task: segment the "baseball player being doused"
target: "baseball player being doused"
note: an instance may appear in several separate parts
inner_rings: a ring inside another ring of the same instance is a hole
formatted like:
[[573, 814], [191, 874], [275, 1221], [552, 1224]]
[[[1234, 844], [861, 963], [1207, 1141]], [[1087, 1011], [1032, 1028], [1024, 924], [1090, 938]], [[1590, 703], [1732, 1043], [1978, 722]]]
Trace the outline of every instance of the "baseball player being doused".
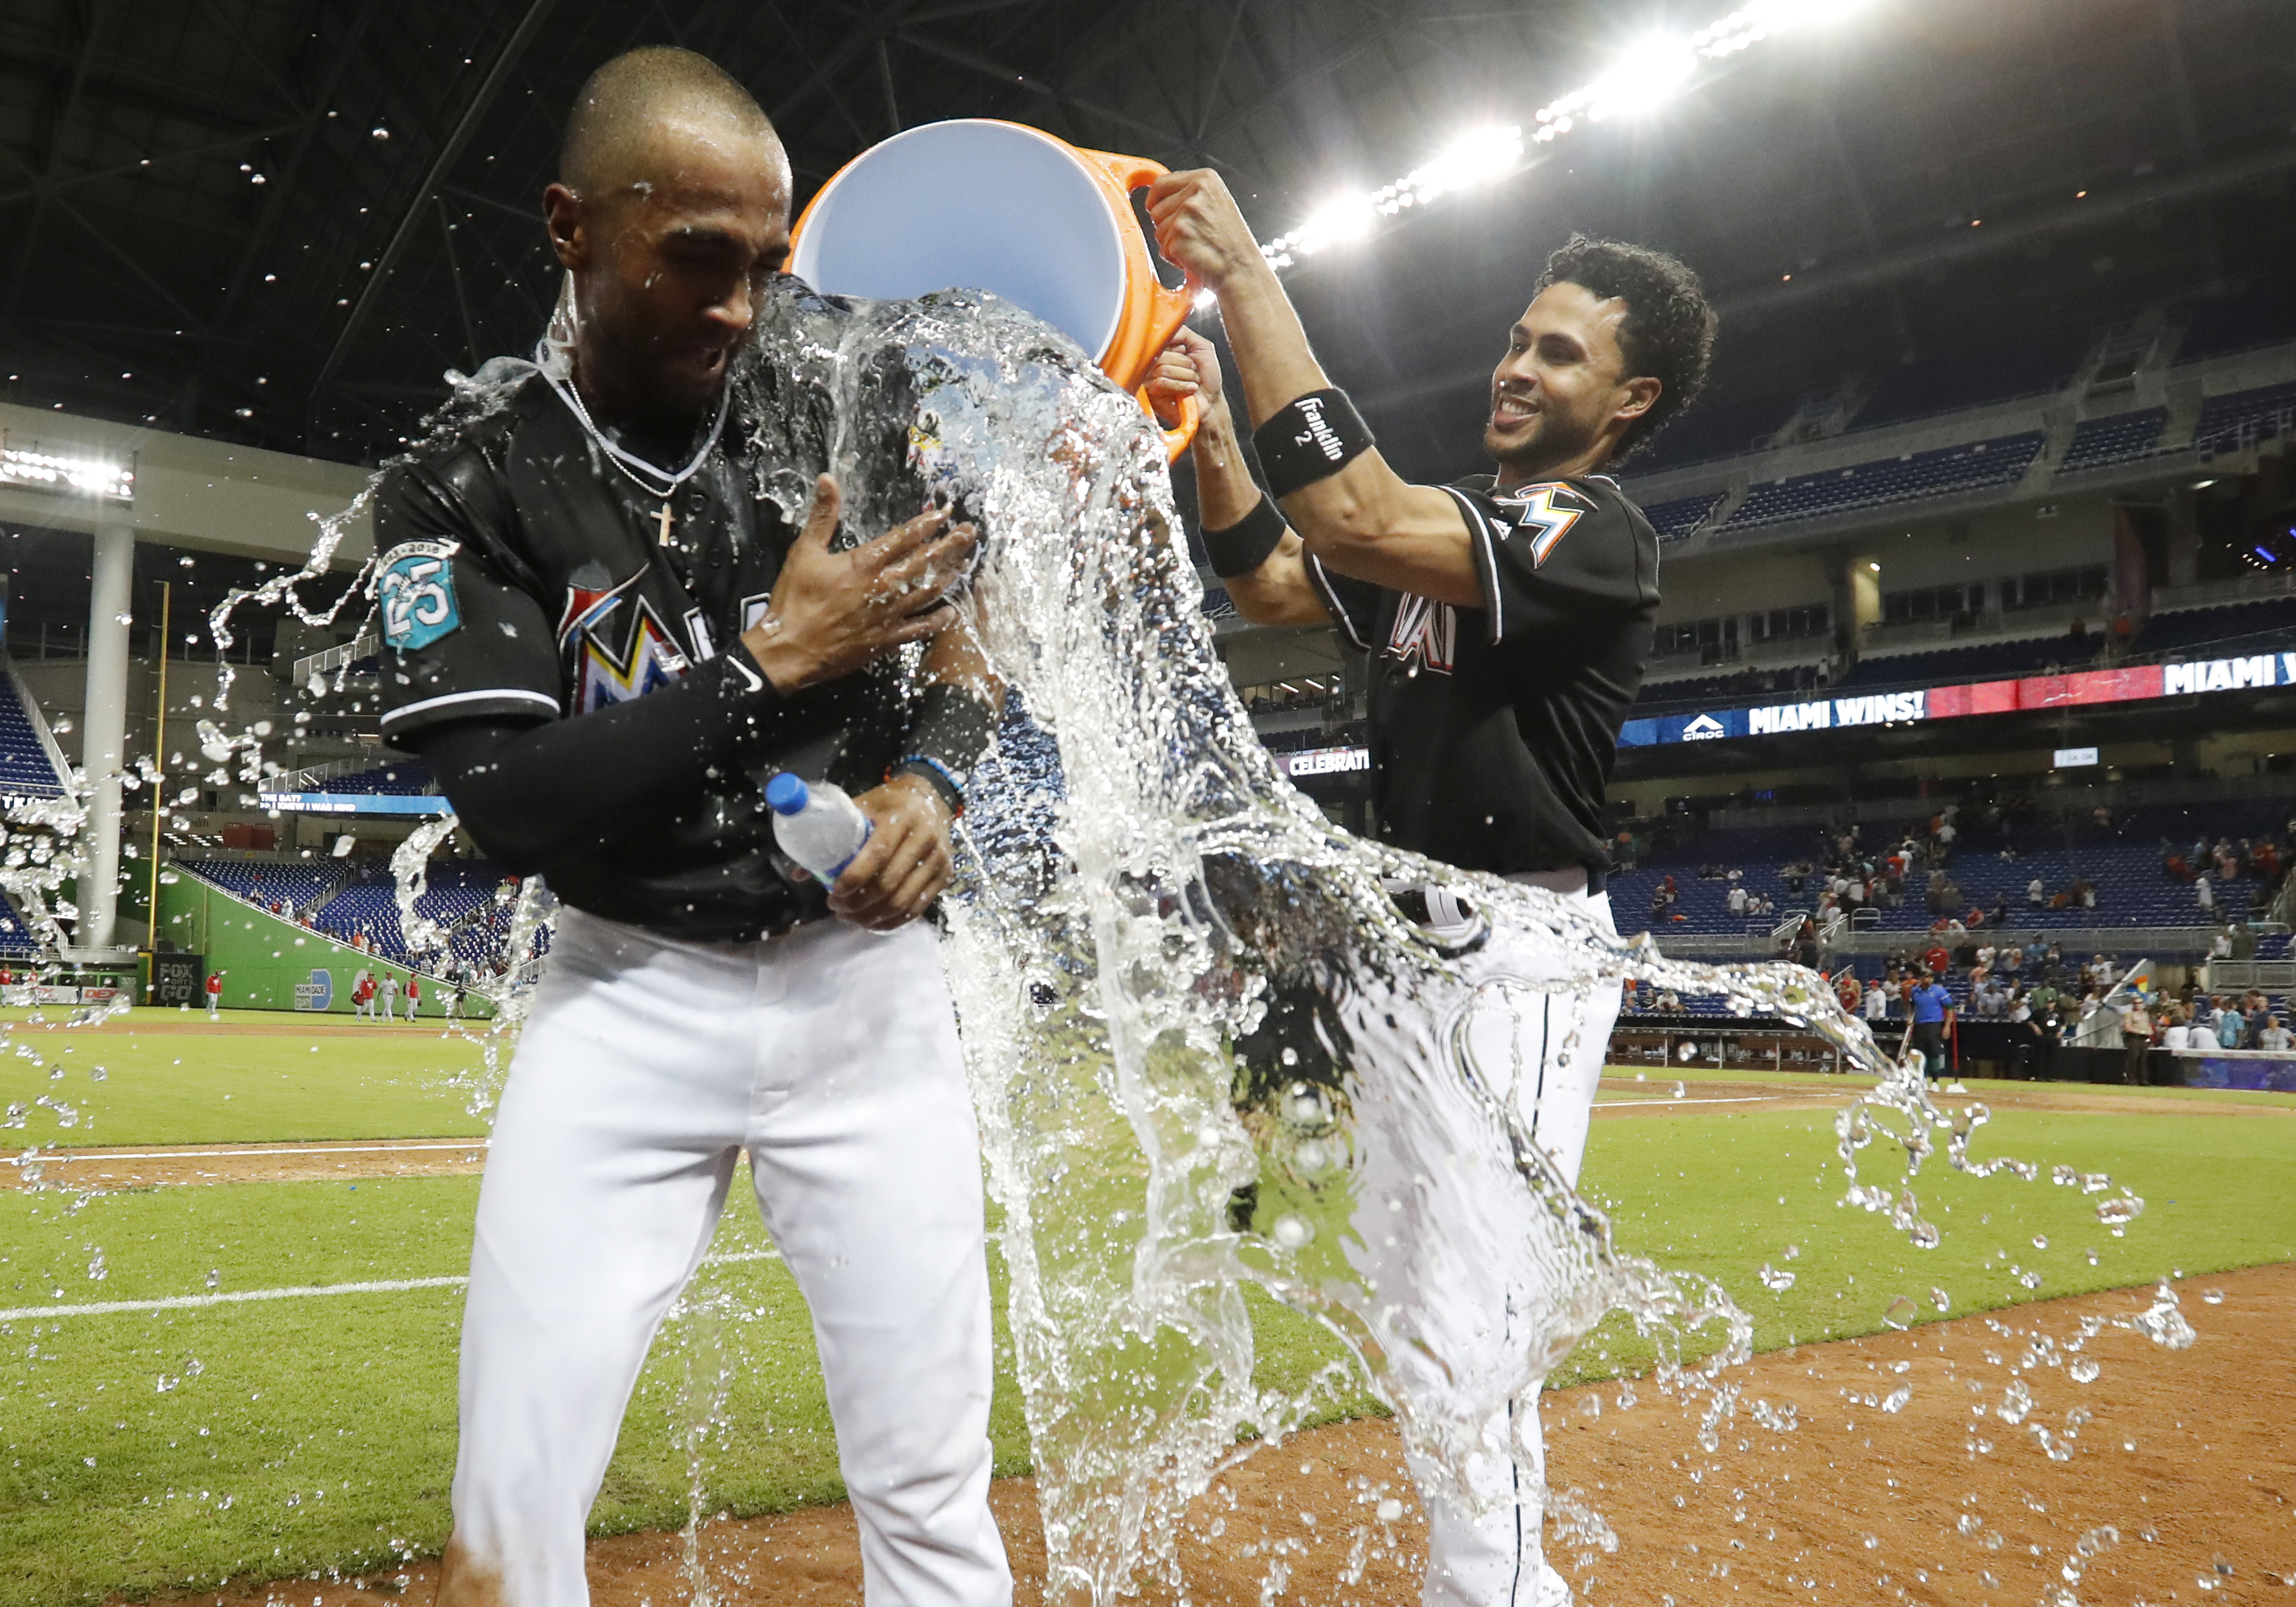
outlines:
[[[988, 1509], [991, 1333], [977, 1136], [934, 937], [919, 921], [950, 876], [949, 830], [967, 769], [987, 742], [993, 690], [941, 598], [969, 561], [975, 533], [934, 512], [837, 552], [840, 488], [824, 476], [801, 529], [755, 495], [762, 466], [728, 373], [748, 332], [756, 287], [788, 250], [791, 168], [770, 124], [748, 93], [699, 55], [646, 48], [605, 63], [578, 94], [543, 212], [571, 285], [570, 373], [547, 364], [389, 474], [376, 512], [389, 741], [429, 760], [466, 830], [510, 871], [543, 873], [565, 909], [502, 1096], [480, 1202], [461, 1349], [459, 1447], [441, 1607], [573, 1607], [585, 1602], [584, 1529], [648, 1344], [709, 1245], [742, 1151], [769, 1233], [809, 1303], [872, 1603], [991, 1607], [1011, 1599], [1007, 1562]], [[776, 854], [758, 777], [783, 769], [843, 786], [873, 824], [867, 843], [827, 890]], [[886, 656], [928, 637], [921, 692]]]

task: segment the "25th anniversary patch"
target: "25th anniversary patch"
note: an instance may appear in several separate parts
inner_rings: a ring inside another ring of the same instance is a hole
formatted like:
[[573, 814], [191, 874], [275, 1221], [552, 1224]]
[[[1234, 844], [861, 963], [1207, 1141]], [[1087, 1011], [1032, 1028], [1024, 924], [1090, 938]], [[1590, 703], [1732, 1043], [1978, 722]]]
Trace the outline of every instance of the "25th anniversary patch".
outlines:
[[385, 555], [375, 583], [383, 640], [392, 648], [406, 652], [424, 647], [459, 628], [461, 619], [451, 572], [451, 559], [457, 549], [456, 544], [414, 540], [397, 546]]

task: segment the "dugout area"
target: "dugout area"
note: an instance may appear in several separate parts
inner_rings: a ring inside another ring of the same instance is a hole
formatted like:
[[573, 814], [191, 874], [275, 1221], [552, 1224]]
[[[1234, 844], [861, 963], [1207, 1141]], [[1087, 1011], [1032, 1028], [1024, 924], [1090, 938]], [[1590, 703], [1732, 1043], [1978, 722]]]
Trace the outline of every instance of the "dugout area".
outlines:
[[[481, 1061], [472, 1039], [237, 1013], [219, 1026], [170, 1012], [144, 1012], [92, 1030], [16, 1017], [4, 1090], [45, 1151], [36, 1187], [0, 1193], [0, 1403], [2, 1607], [124, 1599], [322, 1575], [349, 1601], [418, 1587], [447, 1533], [456, 1326], [481, 1154], [468, 1099]], [[2181, 1396], [2115, 1397], [2176, 1369], [2239, 1377], [2295, 1296], [2296, 1203], [2285, 1185], [2296, 1097], [2260, 1094], [1972, 1085], [1995, 1108], [1980, 1148], [2040, 1162], [2041, 1181], [1925, 1172], [1922, 1197], [1945, 1242], [1918, 1252], [1881, 1217], [1843, 1207], [1832, 1118], [1846, 1090], [1834, 1076], [1614, 1069], [1604, 1079], [1584, 1180], [1627, 1248], [1724, 1283], [1755, 1319], [1758, 1350], [1733, 1440], [1702, 1459], [1679, 1412], [1643, 1382], [1650, 1350], [1616, 1320], [1591, 1335], [1553, 1379], [1558, 1479], [1577, 1447], [1602, 1454], [1578, 1472], [1611, 1484], [1640, 1456], [1691, 1499], [1708, 1493], [1683, 1472], [1703, 1460], [1772, 1516], [1741, 1578], [1802, 1577], [1866, 1518], [1805, 1510], [1796, 1488], [1866, 1440], [1915, 1475], [1980, 1495], [1988, 1523], [2015, 1498], [2137, 1502], [2155, 1465], [2067, 1424], [2067, 1414], [2115, 1400], [2114, 1431], [2150, 1448], [2177, 1436]], [[648, 1362], [592, 1525], [619, 1540], [615, 1578], [654, 1579], [699, 1496], [707, 1536], [747, 1571], [801, 1554], [829, 1572], [846, 1536], [831, 1433], [803, 1305], [736, 1183], [710, 1259]], [[1360, 1389], [1341, 1387], [1322, 1403], [1335, 1426], [1242, 1466], [1235, 1536], [1188, 1541], [1209, 1592], [1259, 1576], [1247, 1517], [1297, 1540], [1300, 1568], [1341, 1567], [1297, 1515], [1321, 1505], [1324, 1537], [1354, 1516], [1348, 1479], [1375, 1482], [1392, 1437]], [[1890, 1516], [1892, 1549], [1944, 1574], [1964, 1563], [2038, 1583], [2080, 1537], [2018, 1508], [2045, 1555], [2013, 1555], [1930, 1521], [1925, 1508]], [[2197, 1343], [2166, 1354], [2117, 1329], [2097, 1342], [2094, 1385], [2064, 1370], [2080, 1311], [2140, 1312], [2172, 1271]], [[1644, 1490], [1628, 1499], [1587, 1484], [1586, 1499], [1625, 1535], [1616, 1559], [1595, 1553], [1595, 1577], [1660, 1579], [1683, 1553]], [[1263, 1382], [1296, 1389], [1340, 1352], [1300, 1316], [1255, 1300]], [[2108, 1171], [2148, 1201], [2124, 1238], [2097, 1226], [2092, 1198], [2046, 1180], [2055, 1163]], [[995, 1429], [999, 1476], [1027, 1472], [1027, 1440], [1000, 1322]], [[1405, 1602], [1412, 1517], [1373, 1546], [1356, 1600]], [[2230, 1478], [2260, 1509], [2223, 1508], [2225, 1534], [2252, 1538], [2243, 1569], [2270, 1562], [2271, 1503], [2244, 1480]], [[2201, 1293], [2227, 1269], [2281, 1266], [2240, 1288], [2240, 1341]], [[2014, 1378], [2071, 1460], [1998, 1415]], [[1077, 1198], [1078, 1223], [1127, 1206], [1127, 1183], [1105, 1179]], [[724, 1410], [690, 1453], [720, 1353], [732, 1360]], [[2054, 1334], [2058, 1357], [2011, 1374], [2028, 1330]], [[1026, 1575], [1025, 1483], [999, 1495]], [[2190, 1520], [2189, 1465], [2149, 1488]], [[1792, 1383], [1803, 1426], [1780, 1432], [1773, 1399]], [[2227, 1437], [2255, 1412], [2240, 1398], [2211, 1404]], [[1876, 1370], [1833, 1342], [1864, 1336]], [[1717, 1545], [1751, 1537], [1715, 1512]], [[757, 1530], [751, 1519], [781, 1512], [796, 1529]], [[2051, 1302], [2115, 1290], [2075, 1310]]]

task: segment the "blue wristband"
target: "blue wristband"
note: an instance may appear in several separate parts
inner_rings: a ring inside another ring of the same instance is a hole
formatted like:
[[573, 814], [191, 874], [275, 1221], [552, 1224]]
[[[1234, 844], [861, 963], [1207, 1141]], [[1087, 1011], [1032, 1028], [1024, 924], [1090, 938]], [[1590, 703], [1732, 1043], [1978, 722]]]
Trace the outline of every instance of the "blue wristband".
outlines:
[[903, 757], [888, 773], [888, 780], [901, 775], [917, 775], [927, 780], [942, 799], [953, 818], [961, 816], [964, 811], [965, 798], [963, 780], [941, 759], [926, 754], [910, 754]]

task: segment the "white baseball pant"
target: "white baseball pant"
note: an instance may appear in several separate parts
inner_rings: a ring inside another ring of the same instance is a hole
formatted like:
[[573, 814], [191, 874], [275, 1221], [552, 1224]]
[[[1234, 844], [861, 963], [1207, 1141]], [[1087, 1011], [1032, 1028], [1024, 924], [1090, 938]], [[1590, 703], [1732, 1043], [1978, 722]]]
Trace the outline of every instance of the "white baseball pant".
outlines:
[[461, 1439], [453, 1491], [457, 1561], [509, 1607], [585, 1607], [584, 1530], [649, 1342], [709, 1243], [740, 1151], [748, 1151], [765, 1225], [810, 1306], [846, 1483], [857, 1517], [869, 1607], [1008, 1607], [1013, 1587], [988, 1502], [992, 1342], [978, 1136], [933, 933], [920, 923], [884, 936], [827, 920], [760, 943], [718, 945], [675, 940], [567, 910], [501, 1099], [482, 1186], [461, 1350]]
[[[1617, 984], [1598, 981], [1586, 993], [1506, 988], [1510, 981], [1531, 984], [1557, 978], [1559, 954], [1551, 942], [1523, 939], [1496, 929], [1485, 943], [1458, 960], [1468, 982], [1511, 1008], [1476, 1010], [1471, 1030], [1475, 1062], [1486, 1076], [1497, 1068], [1518, 1067], [1514, 1092], [1517, 1111], [1574, 1188], [1584, 1156], [1593, 1103], [1622, 996]], [[1500, 1505], [1480, 1521], [1443, 1496], [1416, 1455], [1410, 1462], [1430, 1521], [1424, 1607], [1562, 1607], [1572, 1599], [1567, 1583], [1545, 1560], [1542, 1541], [1543, 1439], [1535, 1405], [1518, 1435], [1512, 1405], [1491, 1416], [1483, 1432], [1486, 1454], [1471, 1459], [1467, 1481], [1480, 1496]], [[1428, 1290], [1423, 1302], [1414, 1297], [1419, 1277], [1438, 1260], [1407, 1236], [1394, 1234], [1391, 1218], [1365, 1219], [1357, 1218], [1370, 1273], [1384, 1304], [1421, 1305], [1414, 1322], [1453, 1363], [1474, 1364], [1461, 1349], [1496, 1345], [1520, 1353], [1531, 1336], [1513, 1332], [1520, 1291], [1507, 1289], [1503, 1275], [1493, 1275], [1478, 1309], [1425, 1309], [1456, 1299], [1456, 1286]], [[1445, 1365], [1417, 1347], [1403, 1346], [1390, 1353], [1399, 1372]], [[1606, 893], [1562, 894], [1615, 931]], [[1387, 1179], [1365, 1177], [1366, 1199], [1375, 1203], [1395, 1190]], [[1447, 907], [1440, 893], [1430, 891], [1431, 912], [1440, 921]], [[1521, 1462], [1510, 1448], [1519, 1440], [1524, 1448]]]

